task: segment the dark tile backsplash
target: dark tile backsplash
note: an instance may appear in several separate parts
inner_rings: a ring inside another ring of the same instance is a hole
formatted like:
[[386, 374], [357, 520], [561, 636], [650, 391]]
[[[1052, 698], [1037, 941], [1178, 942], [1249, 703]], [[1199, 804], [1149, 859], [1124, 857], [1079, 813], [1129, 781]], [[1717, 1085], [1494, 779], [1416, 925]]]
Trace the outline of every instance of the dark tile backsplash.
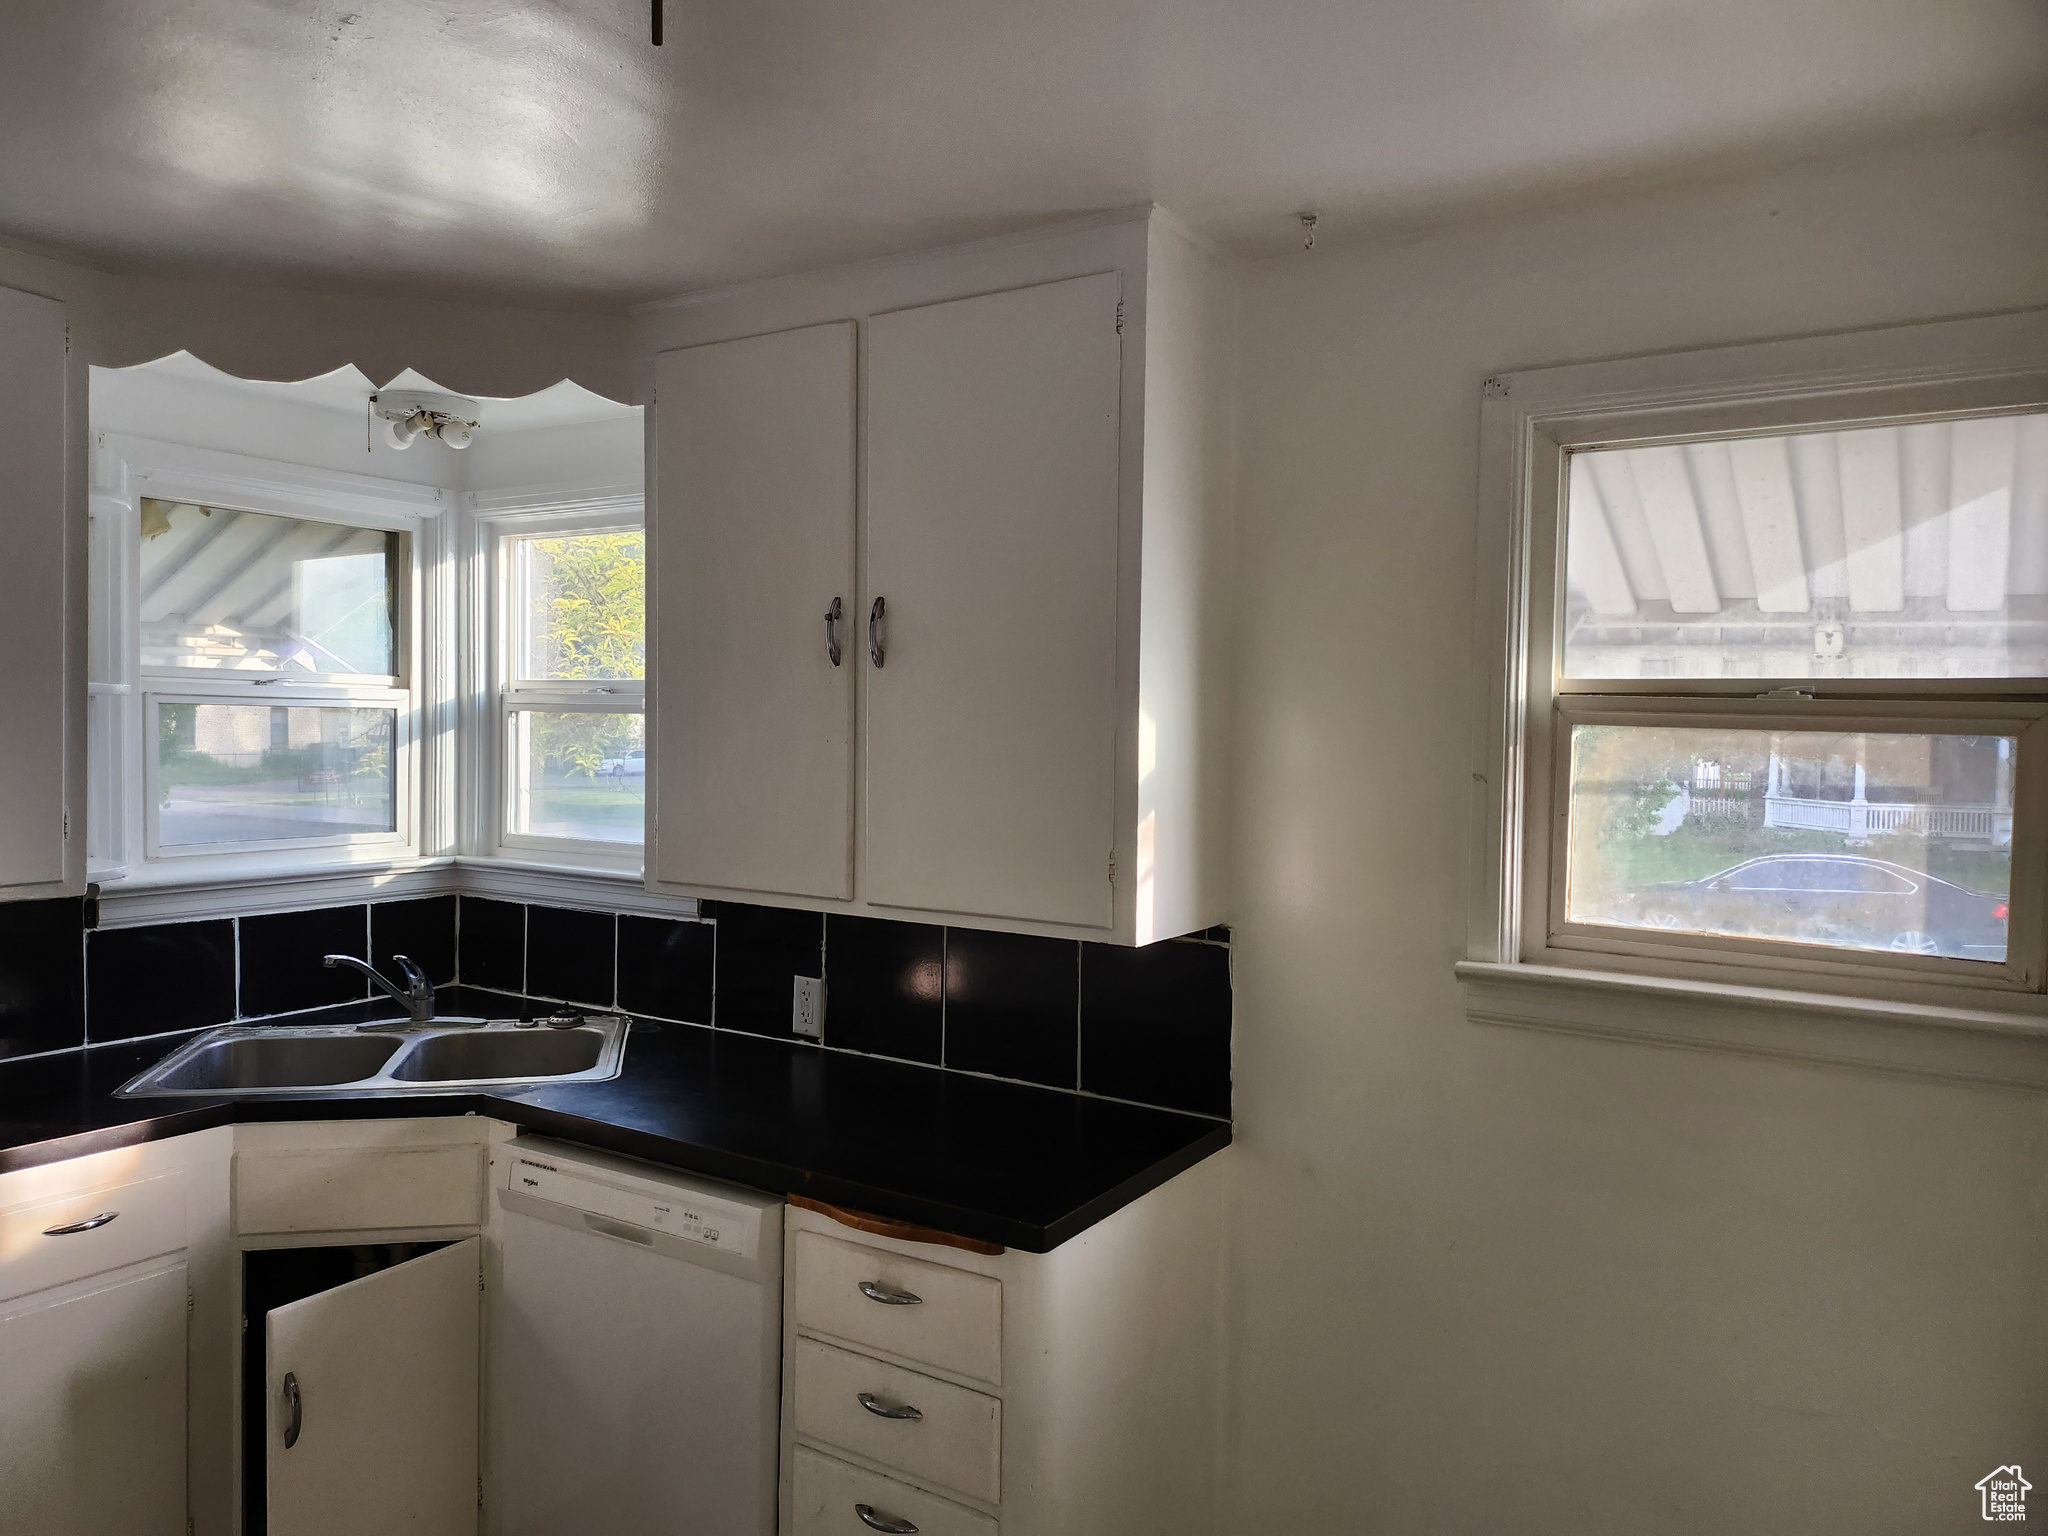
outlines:
[[525, 991], [530, 995], [606, 1008], [613, 1006], [616, 988], [616, 914], [534, 905], [527, 908], [527, 970]]
[[717, 925], [717, 956], [714, 1022], [718, 1027], [783, 1038], [795, 1038], [791, 1029], [794, 977], [823, 975], [824, 921], [822, 914], [720, 901], [707, 904]]
[[943, 1060], [945, 1017], [943, 979], [947, 931], [939, 926], [833, 914], [826, 918], [827, 989], [826, 1002], [827, 1038], [833, 1046], [937, 1065]]
[[0, 904], [0, 1058], [64, 1049], [82, 1044], [85, 1038], [81, 904], [77, 899], [60, 898]]
[[945, 1065], [1069, 1090], [1077, 1085], [1078, 979], [1078, 941], [964, 929], [948, 929], [945, 965]]
[[1229, 949], [1216, 942], [1166, 942], [1138, 949], [1090, 943], [1080, 946], [1081, 1087], [1090, 1092], [1219, 1116], [1230, 1114], [1231, 981]]
[[523, 905], [464, 895], [459, 902], [459, 972], [467, 984], [515, 993], [525, 992], [525, 937], [527, 908]]
[[454, 983], [457, 973], [457, 899], [456, 895], [379, 902], [370, 907], [371, 959], [380, 970], [398, 980], [395, 968], [389, 964], [393, 955], [403, 955], [419, 966], [436, 986]]
[[86, 967], [88, 1038], [100, 1042], [216, 1025], [236, 1017], [236, 926], [233, 920], [221, 919], [96, 931], [88, 938]]
[[716, 924], [706, 921], [678, 920], [623, 914], [618, 918], [618, 1007], [627, 1011], [706, 1025], [713, 1023]]
[[1228, 929], [1133, 950], [1092, 943], [711, 901], [694, 921], [468, 897], [434, 896], [295, 912], [85, 931], [79, 900], [0, 904], [0, 1059], [364, 1000], [371, 992], [359, 972], [322, 967], [325, 953], [370, 954], [389, 976], [391, 955], [408, 954], [437, 984], [487, 990], [509, 1001], [467, 1005], [527, 1009], [561, 1002], [789, 1039], [794, 976], [825, 979], [824, 1045], [1215, 1116], [1230, 1114], [1231, 979]]
[[366, 977], [350, 966], [325, 967], [322, 957], [333, 953], [367, 960], [368, 914], [366, 906], [344, 906], [240, 918], [240, 1012], [248, 1017], [282, 1013], [364, 999], [371, 992]]

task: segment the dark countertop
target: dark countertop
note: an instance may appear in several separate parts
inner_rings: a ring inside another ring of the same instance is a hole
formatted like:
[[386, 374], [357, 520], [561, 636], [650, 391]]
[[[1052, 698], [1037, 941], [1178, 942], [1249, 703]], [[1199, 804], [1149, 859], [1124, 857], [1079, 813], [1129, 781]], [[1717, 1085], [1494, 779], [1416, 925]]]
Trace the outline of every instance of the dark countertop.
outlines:
[[[634, 1021], [620, 1077], [608, 1082], [528, 1087], [492, 1093], [390, 1092], [351, 1096], [115, 1099], [117, 1087], [192, 1037], [184, 1035], [0, 1064], [0, 1172], [231, 1123], [482, 1114], [543, 1134], [777, 1194], [794, 1194], [1032, 1252], [1046, 1252], [1231, 1142], [1228, 1122], [720, 1030]], [[505, 1013], [524, 1001], [448, 990], [442, 1011]], [[341, 1013], [342, 1020], [396, 1015], [368, 1005]]]

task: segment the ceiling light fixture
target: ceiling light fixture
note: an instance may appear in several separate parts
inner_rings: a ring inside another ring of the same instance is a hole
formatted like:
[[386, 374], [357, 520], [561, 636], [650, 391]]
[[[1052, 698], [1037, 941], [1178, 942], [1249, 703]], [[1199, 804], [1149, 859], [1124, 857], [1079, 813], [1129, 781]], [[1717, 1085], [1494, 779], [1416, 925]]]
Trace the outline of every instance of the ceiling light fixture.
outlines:
[[421, 436], [433, 436], [455, 450], [466, 449], [472, 442], [480, 420], [479, 403], [474, 399], [430, 392], [406, 390], [385, 390], [369, 397], [372, 413], [386, 421], [386, 441], [392, 448], [403, 451]]

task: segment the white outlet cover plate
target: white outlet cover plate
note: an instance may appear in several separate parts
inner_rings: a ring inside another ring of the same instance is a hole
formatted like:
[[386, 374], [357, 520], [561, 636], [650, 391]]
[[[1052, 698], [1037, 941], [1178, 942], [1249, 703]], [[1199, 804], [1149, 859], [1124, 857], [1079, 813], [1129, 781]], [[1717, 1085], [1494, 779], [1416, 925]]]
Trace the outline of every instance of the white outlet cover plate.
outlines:
[[796, 1035], [823, 1040], [822, 979], [800, 976], [793, 977], [792, 1029]]

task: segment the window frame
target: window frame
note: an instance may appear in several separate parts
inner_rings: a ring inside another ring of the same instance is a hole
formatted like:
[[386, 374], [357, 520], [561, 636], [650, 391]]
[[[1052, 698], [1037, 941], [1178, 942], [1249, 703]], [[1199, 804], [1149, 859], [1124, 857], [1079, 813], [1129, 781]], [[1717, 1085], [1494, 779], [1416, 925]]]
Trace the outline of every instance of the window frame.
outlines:
[[[403, 689], [352, 684], [326, 687], [308, 686], [266, 688], [260, 695], [227, 688], [144, 688], [142, 695], [142, 726], [144, 794], [144, 856], [152, 864], [241, 855], [282, 854], [329, 850], [364, 851], [387, 857], [413, 849], [414, 800], [405, 788], [414, 778], [411, 693]], [[160, 754], [155, 750], [157, 710], [163, 705], [178, 703], [390, 709], [393, 714], [393, 830], [312, 837], [239, 840], [223, 843], [165, 845], [160, 838]]]
[[596, 682], [521, 678], [513, 659], [521, 628], [513, 609], [514, 562], [506, 556], [512, 540], [563, 534], [645, 531], [644, 499], [637, 495], [607, 494], [580, 500], [552, 500], [543, 506], [495, 508], [473, 512], [480, 620], [476, 651], [484, 661], [479, 682], [482, 706], [474, 717], [476, 840], [486, 857], [639, 876], [644, 868], [645, 837], [632, 843], [544, 836], [510, 831], [516, 767], [510, 745], [514, 715], [521, 711], [635, 714], [647, 718], [645, 667], [641, 678]]
[[[1475, 740], [1469, 967], [1574, 971], [2048, 1013], [2048, 892], [2042, 888], [2048, 797], [2039, 722], [2048, 711], [2048, 680], [1562, 679], [1559, 649], [1565, 609], [1564, 528], [1571, 451], [2033, 409], [2048, 405], [2048, 311], [1503, 374], [1483, 384], [1474, 673], [1484, 689]], [[1854, 719], [1906, 730], [1915, 719], [1955, 730], [1972, 721], [2007, 734], [2034, 729], [2015, 789], [2013, 922], [2005, 965], [1706, 936], [1646, 938], [1634, 930], [1563, 923], [1561, 854], [1570, 732], [1559, 721], [1597, 717], [1677, 725], [1701, 719], [1773, 730]], [[1814, 698], [1758, 697], [1783, 684], [1810, 691]]]
[[[422, 724], [433, 701], [446, 695], [446, 599], [436, 572], [441, 564], [448, 493], [439, 488], [104, 432], [95, 438], [91, 549], [100, 558], [90, 575], [94, 654], [88, 688], [96, 733], [88, 764], [91, 803], [108, 811], [88, 872], [91, 879], [128, 889], [352, 872], [420, 862], [440, 837], [443, 814], [428, 788], [448, 752]], [[289, 674], [192, 667], [144, 669], [140, 641], [140, 508], [145, 497], [362, 528], [399, 535], [391, 675]], [[153, 729], [159, 703], [352, 704], [394, 710], [394, 832], [197, 845], [160, 845], [157, 826], [158, 762]]]

